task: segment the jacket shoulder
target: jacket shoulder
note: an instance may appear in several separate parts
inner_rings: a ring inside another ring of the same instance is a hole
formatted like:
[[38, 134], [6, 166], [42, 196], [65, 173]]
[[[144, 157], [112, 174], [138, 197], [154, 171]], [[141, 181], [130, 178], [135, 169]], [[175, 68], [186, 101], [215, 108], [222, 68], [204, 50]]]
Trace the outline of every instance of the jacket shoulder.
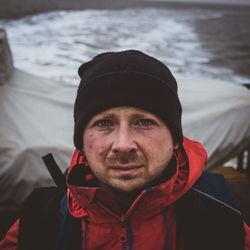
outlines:
[[206, 198], [218, 203], [223, 206], [224, 206], [240, 214], [239, 208], [229, 187], [223, 175], [221, 174], [204, 171], [201, 176], [194, 185], [192, 189], [200, 195], [206, 197]]
[[177, 212], [178, 214], [177, 221], [184, 233], [185, 248], [194, 250], [198, 249], [209, 250], [217, 250], [222, 249], [235, 250], [239, 250], [244, 248], [245, 233], [240, 211], [239, 211], [233, 196], [223, 176], [219, 174], [207, 172], [205, 171], [195, 184], [180, 201], [177, 207]]

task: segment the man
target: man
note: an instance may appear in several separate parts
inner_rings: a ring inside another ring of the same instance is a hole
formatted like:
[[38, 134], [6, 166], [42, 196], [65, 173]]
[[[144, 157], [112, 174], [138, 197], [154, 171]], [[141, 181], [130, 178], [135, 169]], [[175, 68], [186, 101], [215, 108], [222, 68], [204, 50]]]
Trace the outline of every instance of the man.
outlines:
[[240, 213], [221, 175], [202, 172], [208, 158], [201, 144], [183, 137], [181, 122], [182, 109], [178, 98], [176, 81], [167, 67], [156, 59], [138, 51], [125, 51], [100, 54], [79, 68], [81, 81], [78, 89], [74, 112], [75, 127], [74, 132], [74, 142], [76, 147], [67, 178], [67, 191], [55, 188], [40, 189], [34, 192], [27, 201], [21, 218], [10, 230], [1, 245], [1, 249], [83, 249], [166, 249], [170, 250], [249, 249], [249, 233], [246, 234], [247, 226], [243, 224]]

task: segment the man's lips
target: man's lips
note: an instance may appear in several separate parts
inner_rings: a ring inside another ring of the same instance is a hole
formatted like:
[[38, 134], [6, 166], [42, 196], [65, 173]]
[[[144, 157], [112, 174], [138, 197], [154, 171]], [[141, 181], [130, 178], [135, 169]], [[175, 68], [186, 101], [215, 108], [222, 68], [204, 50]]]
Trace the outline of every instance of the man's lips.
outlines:
[[135, 171], [143, 167], [142, 165], [134, 164], [127, 164], [125, 165], [118, 165], [110, 166], [109, 169], [110, 169], [117, 172], [130, 172]]

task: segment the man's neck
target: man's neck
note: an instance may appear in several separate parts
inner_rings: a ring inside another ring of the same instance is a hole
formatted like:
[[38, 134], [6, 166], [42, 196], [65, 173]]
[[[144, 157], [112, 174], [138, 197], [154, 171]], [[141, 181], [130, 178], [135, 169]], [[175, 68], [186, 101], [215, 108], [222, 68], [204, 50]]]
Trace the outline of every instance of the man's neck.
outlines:
[[122, 213], [126, 213], [136, 199], [140, 193], [139, 190], [138, 192], [128, 193], [120, 193], [122, 192], [116, 193], [116, 192], [112, 194], [112, 195], [116, 201], [122, 212]]
[[137, 190], [129, 193], [118, 190], [112, 189], [103, 185], [101, 185], [102, 189], [112, 197], [118, 206], [120, 210], [123, 214], [127, 212], [127, 211], [130, 207], [141, 192], [141, 190]]

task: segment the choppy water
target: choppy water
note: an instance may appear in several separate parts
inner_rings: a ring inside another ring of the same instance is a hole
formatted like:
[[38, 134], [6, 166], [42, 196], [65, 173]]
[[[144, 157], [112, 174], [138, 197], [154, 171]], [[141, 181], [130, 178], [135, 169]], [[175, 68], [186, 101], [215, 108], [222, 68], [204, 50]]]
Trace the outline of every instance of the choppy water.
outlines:
[[84, 62], [99, 53], [112, 50], [139, 49], [156, 57], [164, 62], [175, 73], [191, 76], [198, 76], [224, 79], [239, 83], [250, 82], [250, 28], [249, 30], [250, 13], [246, 11], [190, 9], [186, 10], [162, 9], [146, 9], [104, 10], [59, 11], [27, 17], [17, 20], [0, 20], [0, 26], [7, 30], [8, 36], [16, 67], [35, 74], [69, 82], [78, 83], [77, 68]]

